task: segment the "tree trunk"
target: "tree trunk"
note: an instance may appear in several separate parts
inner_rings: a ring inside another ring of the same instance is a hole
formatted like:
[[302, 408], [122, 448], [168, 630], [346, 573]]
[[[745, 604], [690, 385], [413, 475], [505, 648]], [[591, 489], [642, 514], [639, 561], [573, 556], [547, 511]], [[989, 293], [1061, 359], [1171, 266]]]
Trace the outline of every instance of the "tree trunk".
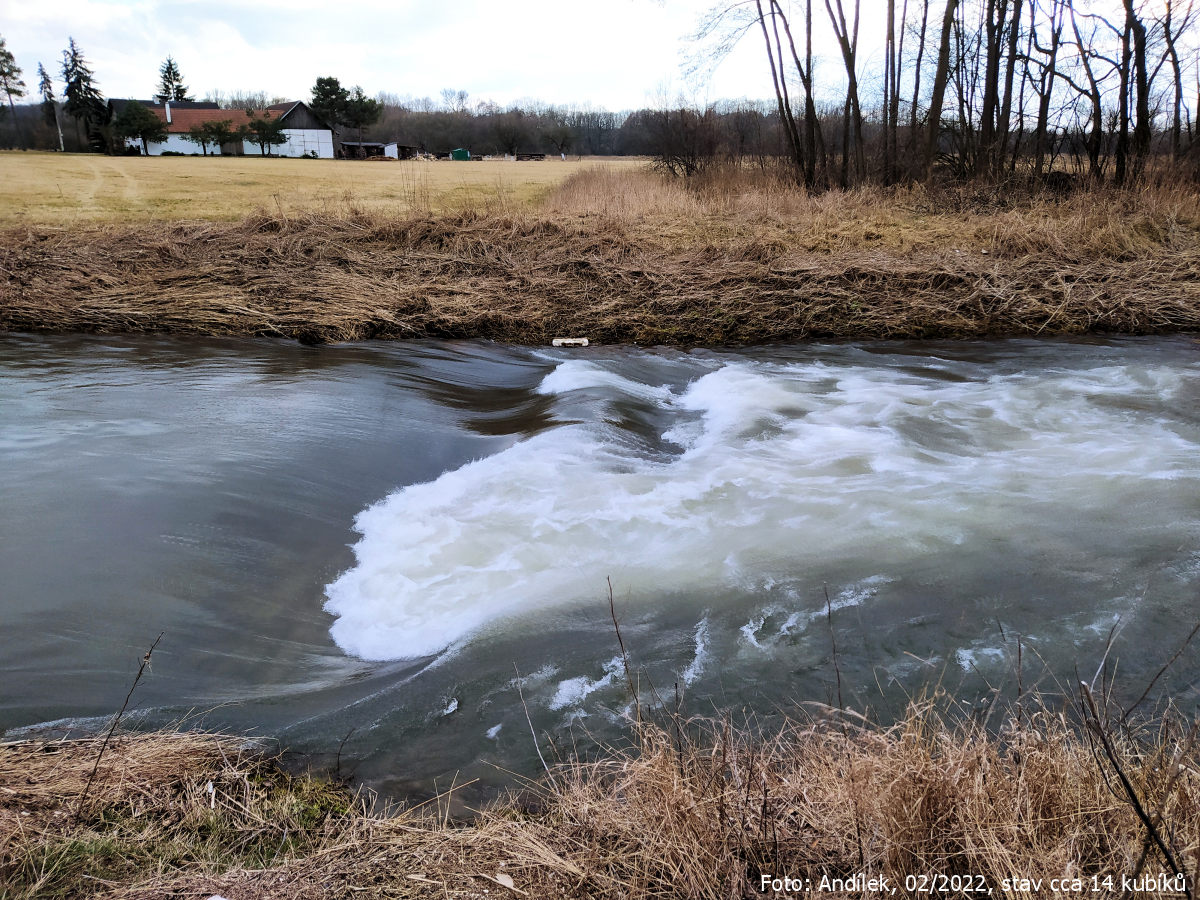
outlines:
[[[1021, 14], [1023, 7], [1021, 0], [1012, 0], [1011, 19], [1008, 24], [1008, 56], [1006, 64], [1004, 93], [998, 125], [996, 161], [1000, 163], [1007, 153], [1008, 138], [1011, 127], [1013, 89], [1017, 61], [1019, 57], [1018, 48]], [[1022, 92], [1024, 87], [1024, 82], [1022, 82]]]
[[892, 142], [892, 120], [893, 98], [898, 92], [894, 80], [896, 74], [895, 57], [895, 0], [887, 0], [884, 65], [883, 128], [883, 177], [886, 184], [894, 182], [894, 160]]
[[1088, 88], [1083, 92], [1087, 94], [1091, 107], [1091, 129], [1086, 142], [1086, 149], [1089, 160], [1089, 177], [1097, 181], [1103, 177], [1103, 169], [1101, 165], [1101, 154], [1104, 127], [1102, 101], [1099, 85], [1077, 22], [1073, 2], [1069, 7], [1076, 47], [1088, 82]]
[[929, 0], [923, 0], [922, 17], [918, 40], [918, 47], [914, 71], [914, 82], [912, 103], [910, 108], [909, 159], [909, 167], [914, 167], [917, 162], [918, 109], [920, 93], [922, 62], [925, 48], [929, 7]]
[[1173, 96], [1171, 134], [1171, 150], [1173, 159], [1179, 160], [1181, 151], [1183, 93], [1181, 64], [1176, 48], [1176, 35], [1172, 30], [1173, 0], [1167, 0], [1166, 12], [1163, 32], [1168, 56], [1172, 68]]
[[[756, 0], [757, 13], [769, 62], [781, 125], [785, 131], [792, 153], [792, 158], [797, 174], [803, 179], [803, 162], [801, 155], [800, 143], [786, 90], [786, 80], [782, 71], [782, 55], [780, 51], [777, 66], [777, 47], [772, 43], [771, 34], [767, 27], [766, 17], [761, 0]], [[772, 3], [772, 14], [774, 14], [774, 3]]]
[[[1050, 46], [1047, 52], [1048, 59], [1044, 67], [1040, 82], [1038, 111], [1035, 129], [1034, 150], [1034, 177], [1042, 177], [1047, 149], [1049, 111], [1055, 83], [1057, 55], [1062, 33], [1061, 8], [1060, 0], [1055, 0], [1051, 10], [1050, 28]], [[1036, 8], [1036, 0], [1031, 0], [1031, 28], [1035, 23], [1033, 12]]]
[[860, 0], [855, 0], [853, 28], [847, 26], [842, 0], [834, 0], [837, 6], [836, 14], [829, 0], [824, 1], [840, 48], [848, 79], [845, 107], [846, 115], [843, 131], [844, 138], [842, 176], [842, 186], [847, 188], [849, 181], [849, 159], [853, 152], [855, 180], [862, 176], [864, 166], [863, 152], [861, 144], [862, 122], [856, 71], [856, 59], [860, 5]]
[[1131, 34], [1133, 39], [1133, 74], [1135, 93], [1135, 113], [1136, 119], [1133, 136], [1133, 177], [1139, 176], [1145, 167], [1151, 143], [1151, 128], [1149, 102], [1149, 80], [1146, 57], [1147, 47], [1147, 33], [1145, 25], [1137, 16], [1132, 0], [1124, 0], [1127, 22], [1127, 34]]
[[959, 0], [948, 0], [943, 17], [937, 64], [931, 98], [927, 126], [928, 130], [924, 165], [924, 178], [927, 182], [932, 177], [933, 165], [937, 152], [940, 135], [940, 121], [944, 95], [949, 76], [950, 46], [955, 14]]
[[1119, 81], [1120, 88], [1118, 110], [1118, 130], [1116, 147], [1115, 178], [1117, 184], [1124, 184], [1128, 175], [1129, 124], [1129, 108], [1130, 69], [1132, 58], [1131, 36], [1128, 18], [1122, 36]]
[[[773, 6], [778, 12], [783, 24], [793, 60], [805, 91], [805, 132], [803, 142], [803, 176], [806, 187], [812, 188], [816, 180], [816, 162], [818, 141], [823, 152], [823, 144], [813, 98], [812, 65], [812, 53], [811, 0], [806, 0], [806, 61], [803, 66], [799, 59], [789, 22], [777, 1], [773, 0]], [[799, 133], [793, 119], [792, 128], [796, 135], [797, 147], [800, 142]], [[782, 71], [782, 56], [779, 67]]]

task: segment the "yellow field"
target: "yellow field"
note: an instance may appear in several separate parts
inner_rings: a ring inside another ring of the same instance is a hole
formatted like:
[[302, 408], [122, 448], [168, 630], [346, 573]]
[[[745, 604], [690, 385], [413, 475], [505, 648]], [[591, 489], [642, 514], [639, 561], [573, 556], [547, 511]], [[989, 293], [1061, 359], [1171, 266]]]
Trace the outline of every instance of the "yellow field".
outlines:
[[489, 208], [535, 203], [572, 172], [599, 165], [622, 169], [644, 166], [644, 161], [628, 159], [549, 159], [539, 162], [479, 161], [462, 162], [442, 161], [375, 162], [237, 157], [125, 157], [16, 151], [0, 153], [0, 226], [201, 219], [234, 220], [261, 209], [273, 214], [315, 211], [334, 213], [356, 208], [380, 212], [449, 211], [468, 207]]

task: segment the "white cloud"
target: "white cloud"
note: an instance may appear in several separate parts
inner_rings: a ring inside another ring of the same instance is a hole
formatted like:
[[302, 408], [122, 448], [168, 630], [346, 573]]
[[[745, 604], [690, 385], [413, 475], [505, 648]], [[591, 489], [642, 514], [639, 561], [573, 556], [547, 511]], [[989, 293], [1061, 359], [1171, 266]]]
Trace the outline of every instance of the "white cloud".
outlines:
[[[437, 6], [415, 0], [358, 0], [341, 8], [322, 0], [256, 0], [252, 7], [233, 2], [190, 0], [63, 0], [54, 4], [0, 0], [0, 17], [9, 46], [28, 73], [41, 61], [56, 75], [69, 35], [77, 40], [107, 96], [148, 96], [163, 58], [172, 54], [196, 96], [210, 90], [263, 90], [270, 94], [304, 98], [318, 75], [336, 75], [345, 85], [361, 84], [367, 92], [438, 97], [443, 88], [465, 89], [476, 99], [492, 99], [502, 104], [521, 98], [590, 104], [616, 109], [644, 106], [663, 83], [682, 88], [681, 65], [686, 36], [693, 31], [708, 0], [615, 0], [594, 4], [554, 0], [469, 0]], [[750, 76], [731, 61], [717, 77], [721, 95], [763, 95], [767, 82], [756, 72]]]

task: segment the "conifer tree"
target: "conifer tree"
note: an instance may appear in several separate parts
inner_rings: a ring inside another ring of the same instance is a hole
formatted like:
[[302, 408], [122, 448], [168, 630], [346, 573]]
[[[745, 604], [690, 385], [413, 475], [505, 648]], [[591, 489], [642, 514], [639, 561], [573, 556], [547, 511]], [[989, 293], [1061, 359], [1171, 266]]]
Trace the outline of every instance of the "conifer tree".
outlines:
[[356, 86], [348, 98], [345, 105], [344, 120], [348, 126], [357, 129], [360, 146], [363, 140], [363, 130], [378, 121], [382, 114], [383, 110], [382, 104], [375, 100], [366, 96], [361, 87]]
[[7, 49], [4, 38], [0, 35], [0, 89], [7, 95], [9, 108], [13, 116], [14, 126], [19, 127], [17, 122], [13, 98], [23, 98], [26, 94], [26, 85], [20, 77], [22, 69], [16, 65], [14, 55]]
[[55, 124], [55, 96], [52, 79], [46, 71], [43, 65], [39, 62], [38, 67], [38, 75], [39, 79], [38, 90], [42, 99], [41, 106], [43, 116], [47, 124]]
[[194, 99], [188, 95], [188, 88], [184, 83], [179, 69], [172, 57], [168, 56], [160, 68], [160, 82], [155, 98], [160, 101], [190, 101]]
[[99, 132], [100, 126], [105, 123], [107, 112], [103, 96], [96, 83], [92, 72], [74, 39], [70, 37], [68, 50], [63, 51], [62, 75], [65, 83], [64, 94], [64, 108], [76, 121], [77, 133], [81, 124], [87, 135], [88, 142], [94, 146], [103, 144], [103, 139]]
[[313, 112], [336, 132], [339, 125], [344, 124], [350, 93], [346, 88], [342, 87], [337, 77], [327, 76], [317, 78], [312, 90], [309, 105]]
[[38, 88], [42, 100], [41, 107], [45, 121], [56, 128], [59, 139], [59, 150], [63, 151], [64, 147], [61, 127], [52, 79], [41, 63], [39, 61], [38, 68], [39, 83]]

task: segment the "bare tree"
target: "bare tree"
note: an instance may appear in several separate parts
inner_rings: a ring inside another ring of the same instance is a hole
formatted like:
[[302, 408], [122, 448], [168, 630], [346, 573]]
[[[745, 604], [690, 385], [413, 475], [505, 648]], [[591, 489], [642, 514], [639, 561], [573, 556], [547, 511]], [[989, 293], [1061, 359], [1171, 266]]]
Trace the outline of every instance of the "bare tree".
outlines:
[[[857, 70], [857, 56], [860, 14], [860, 0], [854, 0], [852, 21], [847, 22], [843, 0], [824, 1], [841, 53], [847, 76], [847, 88], [844, 109], [841, 172], [840, 182], [843, 189], [852, 182], [860, 180], [864, 174], [865, 166], [862, 143], [862, 113], [858, 89]], [[849, 164], [853, 158], [853, 167]]]
[[949, 78], [951, 41], [952, 39], [958, 0], [947, 0], [943, 16], [937, 63], [928, 115], [928, 129], [924, 167], [924, 176], [927, 181], [932, 176], [933, 164], [936, 158], [940, 137], [940, 127], [943, 102], [945, 91]]
[[1170, 147], [1173, 159], [1179, 159], [1182, 154], [1182, 114], [1184, 107], [1182, 69], [1178, 47], [1178, 36], [1186, 31], [1193, 21], [1194, 4], [1193, 0], [1189, 0], [1178, 20], [1174, 18], [1176, 6], [1175, 0], [1166, 0], [1164, 16], [1160, 21], [1165, 47], [1165, 57], [1170, 60], [1172, 79], [1172, 107]]

